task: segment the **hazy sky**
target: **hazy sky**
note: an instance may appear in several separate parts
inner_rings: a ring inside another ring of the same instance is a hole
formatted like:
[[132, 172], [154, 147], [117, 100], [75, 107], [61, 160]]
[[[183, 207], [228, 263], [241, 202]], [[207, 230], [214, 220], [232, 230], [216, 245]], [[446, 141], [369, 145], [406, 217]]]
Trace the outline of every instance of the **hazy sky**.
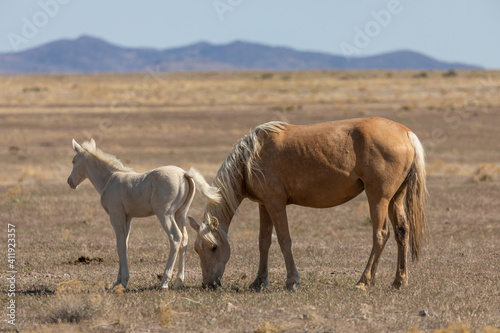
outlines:
[[500, 69], [500, 0], [373, 0], [369, 1], [353, 0], [214, 0], [140, 1], [120, 0], [60, 0], [14, 1], [0, 0], [0, 52], [11, 52], [17, 49], [25, 49], [63, 38], [76, 38], [84, 34], [103, 38], [118, 45], [166, 48], [185, 45], [200, 41], [207, 41], [219, 44], [239, 40], [258, 42], [273, 45], [290, 46], [297, 49], [319, 51], [331, 53], [363, 56], [404, 49], [419, 51], [440, 60], [465, 62], [489, 68]]

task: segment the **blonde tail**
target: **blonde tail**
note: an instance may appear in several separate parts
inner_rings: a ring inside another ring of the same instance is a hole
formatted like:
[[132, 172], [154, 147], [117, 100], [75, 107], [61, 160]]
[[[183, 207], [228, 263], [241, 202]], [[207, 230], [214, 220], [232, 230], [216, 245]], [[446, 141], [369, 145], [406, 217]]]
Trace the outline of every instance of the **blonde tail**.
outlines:
[[195, 182], [197, 190], [211, 202], [219, 203], [222, 198], [219, 190], [217, 187], [211, 186], [208, 184], [202, 174], [194, 168], [191, 168], [186, 172], [185, 177], [191, 178]]
[[428, 231], [428, 225], [425, 210], [425, 206], [426, 198], [428, 194], [426, 186], [425, 153], [422, 145], [416, 135], [412, 132], [408, 132], [407, 134], [415, 151], [414, 161], [407, 177], [408, 186], [405, 201], [406, 213], [410, 228], [410, 244], [413, 261], [419, 261], [421, 256], [421, 246], [422, 240]]

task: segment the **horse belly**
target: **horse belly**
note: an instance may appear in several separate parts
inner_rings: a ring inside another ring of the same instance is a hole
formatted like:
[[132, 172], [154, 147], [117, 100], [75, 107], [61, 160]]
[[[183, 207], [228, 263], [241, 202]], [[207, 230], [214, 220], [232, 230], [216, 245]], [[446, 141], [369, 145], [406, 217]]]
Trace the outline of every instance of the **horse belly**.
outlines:
[[358, 196], [364, 189], [363, 182], [359, 179], [354, 179], [347, 177], [333, 176], [335, 177], [302, 177], [301, 180], [287, 186], [286, 191], [288, 195], [288, 204], [293, 204], [315, 208], [326, 208], [340, 205]]
[[138, 186], [137, 184], [133, 184], [133, 186], [127, 186], [123, 193], [122, 199], [123, 205], [126, 211], [127, 216], [134, 217], [147, 217], [155, 214], [152, 206], [150, 201], [151, 193], [150, 186]]
[[143, 201], [135, 201], [133, 205], [129, 205], [127, 211], [127, 215], [131, 217], [146, 217], [151, 216], [155, 214], [150, 204]]

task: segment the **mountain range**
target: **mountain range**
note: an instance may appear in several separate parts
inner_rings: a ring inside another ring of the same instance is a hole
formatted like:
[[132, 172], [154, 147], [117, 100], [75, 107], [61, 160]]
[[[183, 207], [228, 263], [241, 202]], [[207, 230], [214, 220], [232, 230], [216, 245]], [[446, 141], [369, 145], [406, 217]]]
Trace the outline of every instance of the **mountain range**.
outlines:
[[361, 70], [370, 69], [419, 70], [480, 69], [480, 67], [462, 63], [454, 63], [437, 60], [420, 53], [411, 51], [398, 51], [372, 56], [347, 58], [343, 56], [319, 52], [301, 51], [286, 47], [281, 47], [238, 41], [222, 45], [218, 45], [202, 42], [186, 46], [161, 50], [150, 48], [133, 48], [117, 46], [95, 37], [83, 36], [73, 40], [64, 39], [48, 43], [38, 47], [14, 53], [0, 53], [0, 74], [54, 74], [114, 72], [119, 73], [144, 72], [149, 70], [169, 72], [196, 71], [261, 70], [289, 71], [298, 70]]

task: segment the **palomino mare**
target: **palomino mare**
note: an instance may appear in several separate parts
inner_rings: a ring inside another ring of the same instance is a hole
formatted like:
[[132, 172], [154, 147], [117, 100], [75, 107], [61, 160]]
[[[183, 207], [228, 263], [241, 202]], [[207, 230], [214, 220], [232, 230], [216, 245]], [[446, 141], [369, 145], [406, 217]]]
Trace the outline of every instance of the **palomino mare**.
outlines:
[[132, 218], [156, 215], [160, 221], [163, 228], [168, 235], [170, 246], [169, 255], [160, 288], [167, 288], [172, 276], [177, 255], [179, 255], [178, 270], [174, 288], [178, 288], [182, 286], [184, 279], [185, 256], [188, 242], [188, 236], [185, 222], [187, 213], [194, 197], [195, 187], [211, 202], [219, 202], [220, 196], [217, 189], [208, 185], [202, 175], [193, 168], [187, 172], [177, 166], [165, 166], [143, 173], [137, 173], [126, 167], [114, 156], [107, 154], [96, 148], [95, 140], [91, 140], [80, 145], [73, 139], [72, 144], [76, 154], [73, 159], [73, 170], [68, 179], [69, 186], [74, 190], [83, 181], [88, 178], [96, 190], [100, 193], [102, 206], [109, 215], [111, 223], [116, 235], [117, 247], [119, 258], [119, 269], [118, 276], [115, 286], [120, 284], [126, 287], [129, 279], [129, 272], [127, 258], [128, 239]]
[[392, 223], [398, 248], [397, 270], [393, 286], [399, 288], [407, 283], [407, 250], [410, 242], [413, 259], [419, 260], [422, 240], [427, 225], [424, 207], [426, 193], [424, 150], [416, 135], [405, 126], [383, 118], [367, 118], [346, 120], [309, 125], [298, 126], [280, 122], [272, 122], [261, 125], [237, 143], [220, 168], [212, 185], [217, 187], [222, 195], [221, 202], [208, 202], [201, 226], [190, 217], [190, 225], [199, 232], [194, 247], [200, 258], [204, 285], [215, 287], [219, 284], [230, 255], [230, 248], [227, 235], [231, 220], [242, 200], [246, 198], [259, 203], [260, 223], [259, 245], [260, 261], [257, 276], [250, 288], [257, 290], [268, 285], [268, 255], [274, 227], [285, 262], [287, 273], [286, 287], [293, 290], [299, 286], [299, 276], [292, 253], [290, 236], [285, 205], [293, 204], [317, 208], [333, 207], [345, 203], [365, 191], [368, 199], [373, 230], [373, 246], [367, 265], [356, 286], [361, 289], [374, 284], [378, 260], [389, 237], [388, 215]]

